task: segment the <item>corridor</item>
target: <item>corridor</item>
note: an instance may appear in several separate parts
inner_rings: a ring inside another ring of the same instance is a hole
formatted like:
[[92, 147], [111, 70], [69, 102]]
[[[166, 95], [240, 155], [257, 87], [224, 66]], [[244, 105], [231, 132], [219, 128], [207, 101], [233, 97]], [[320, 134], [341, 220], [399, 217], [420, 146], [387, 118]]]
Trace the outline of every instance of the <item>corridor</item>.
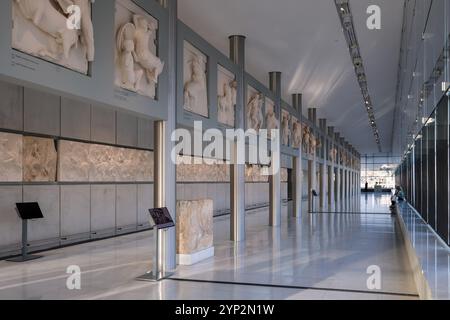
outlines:
[[[135, 278], [150, 269], [153, 243], [153, 232], [146, 232], [44, 252], [44, 259], [19, 265], [4, 261], [0, 261], [0, 299], [197, 299], [201, 300], [218, 299], [242, 300], [251, 299], [418, 299], [417, 293], [399, 229], [394, 218], [388, 213], [389, 194], [380, 195], [369, 194], [361, 196], [361, 212], [304, 214], [300, 219], [288, 218], [288, 208], [283, 206], [282, 225], [278, 228], [268, 227], [268, 210], [264, 209], [247, 213], [247, 241], [235, 245], [229, 239], [229, 218], [225, 216], [216, 218], [214, 224], [216, 256], [191, 267], [179, 266], [174, 276], [170, 279], [155, 283], [137, 282]], [[81, 268], [81, 290], [68, 290], [65, 284], [69, 276], [66, 272], [67, 266], [76, 265]], [[381, 272], [381, 289], [368, 289], [367, 281], [370, 276], [367, 271], [370, 266], [378, 266]]]

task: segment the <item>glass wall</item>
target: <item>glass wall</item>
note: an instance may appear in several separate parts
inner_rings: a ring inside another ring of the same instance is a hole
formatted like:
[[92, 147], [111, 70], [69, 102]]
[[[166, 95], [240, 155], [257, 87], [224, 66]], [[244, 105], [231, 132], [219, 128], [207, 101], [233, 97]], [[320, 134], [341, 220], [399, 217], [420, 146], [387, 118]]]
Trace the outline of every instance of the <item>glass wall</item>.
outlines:
[[394, 157], [389, 154], [379, 154], [375, 155], [365, 155], [361, 157], [361, 188], [365, 189], [366, 181], [370, 190], [373, 190], [379, 188], [386, 190], [393, 189], [395, 186], [395, 170], [400, 162], [400, 157]]
[[449, 190], [449, 110], [450, 105], [448, 96], [444, 96], [429, 118], [425, 121], [423, 126], [416, 137], [413, 147], [406, 152], [402, 162], [396, 169], [396, 182], [402, 186], [406, 195], [407, 199], [414, 207], [428, 224], [434, 229], [445, 242], [450, 243], [449, 206], [448, 200]]

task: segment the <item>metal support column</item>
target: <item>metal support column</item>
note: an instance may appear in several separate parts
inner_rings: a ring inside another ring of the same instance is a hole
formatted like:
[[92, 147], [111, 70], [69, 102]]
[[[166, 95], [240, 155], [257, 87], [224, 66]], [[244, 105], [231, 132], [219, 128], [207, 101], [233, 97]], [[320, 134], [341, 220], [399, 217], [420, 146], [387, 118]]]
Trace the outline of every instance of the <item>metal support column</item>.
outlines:
[[[328, 173], [328, 208], [331, 213], [335, 210], [335, 182], [334, 171], [335, 165], [334, 161], [331, 157], [331, 155], [328, 155], [329, 160]], [[334, 147], [334, 143], [331, 142], [334, 138], [334, 127], [328, 127], [328, 131], [327, 131], [329, 139], [330, 146], [328, 147], [328, 151], [331, 152], [331, 151]]]
[[[327, 144], [326, 139], [324, 136], [323, 141], [321, 148], [322, 153], [323, 163], [320, 167], [320, 202], [319, 206], [321, 211], [326, 211], [327, 197], [327, 191], [328, 193], [327, 184], [328, 180], [326, 174], [328, 170], [327, 169], [328, 164], [327, 163]], [[327, 123], [326, 119], [319, 119], [319, 126], [322, 132], [326, 134], [327, 130]]]
[[[271, 153], [272, 171], [269, 177], [269, 188], [270, 214], [269, 225], [272, 226], [280, 226], [281, 222], [281, 178], [280, 165], [281, 155], [280, 151], [281, 138], [279, 133], [274, 137], [272, 137]], [[269, 72], [269, 87], [276, 97], [275, 102], [276, 113], [280, 118], [281, 102], [281, 72]], [[274, 149], [274, 139], [277, 139], [276, 144], [277, 142], [278, 147]]]
[[[230, 228], [230, 240], [236, 242], [244, 241], [246, 237], [245, 224], [245, 165], [237, 163], [238, 153], [238, 146], [237, 141], [233, 141], [233, 160], [230, 169], [231, 174], [230, 193], [230, 205], [231, 209]], [[240, 35], [233, 35], [229, 37], [230, 45], [230, 59], [240, 67], [240, 79], [236, 79], [239, 86], [236, 108], [236, 128], [244, 128], [244, 122], [243, 124], [244, 114], [245, 97], [244, 94], [245, 90], [244, 86], [245, 56], [245, 37]]]
[[[313, 150], [313, 154], [309, 156], [313, 158], [308, 161], [308, 211], [313, 212], [317, 209], [316, 205], [316, 200], [312, 192], [313, 190], [317, 191], [316, 187], [317, 183], [316, 167], [317, 161], [316, 154], [316, 150]], [[316, 125], [316, 112], [317, 112], [315, 108], [308, 108], [308, 119], [312, 122], [315, 127]]]
[[[302, 186], [303, 180], [302, 157], [302, 146], [300, 145], [297, 155], [293, 159], [293, 195], [292, 193], [293, 201], [293, 208], [294, 214], [293, 212], [294, 217], [300, 217], [302, 210]], [[299, 114], [302, 114], [302, 94], [292, 94], [292, 103], [293, 107], [297, 110]]]

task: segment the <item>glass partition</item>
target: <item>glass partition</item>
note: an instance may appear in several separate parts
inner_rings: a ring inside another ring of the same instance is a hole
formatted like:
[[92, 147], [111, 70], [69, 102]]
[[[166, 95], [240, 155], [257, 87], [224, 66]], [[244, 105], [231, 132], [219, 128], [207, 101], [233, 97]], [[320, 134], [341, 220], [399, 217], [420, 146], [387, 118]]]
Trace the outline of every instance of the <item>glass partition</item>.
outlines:
[[449, 224], [448, 213], [448, 136], [449, 132], [448, 109], [448, 98], [443, 98], [436, 110], [436, 170], [437, 204], [436, 225], [437, 233], [448, 243]]

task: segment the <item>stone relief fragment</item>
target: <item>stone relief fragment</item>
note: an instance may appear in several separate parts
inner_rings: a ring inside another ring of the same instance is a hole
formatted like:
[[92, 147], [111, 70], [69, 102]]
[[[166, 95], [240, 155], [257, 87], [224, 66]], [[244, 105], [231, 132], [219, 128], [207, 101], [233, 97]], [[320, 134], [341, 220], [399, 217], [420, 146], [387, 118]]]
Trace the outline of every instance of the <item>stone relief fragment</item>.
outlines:
[[222, 161], [218, 160], [214, 160], [214, 164], [207, 164], [203, 163], [202, 159], [194, 157], [188, 156], [178, 156], [177, 161], [178, 164], [176, 169], [177, 177], [177, 182], [230, 182], [230, 172], [229, 165]]
[[208, 59], [203, 53], [185, 40], [184, 45], [184, 109], [188, 111], [205, 117], [209, 117], [208, 102], [207, 77], [206, 78], [207, 71], [207, 67], [206, 67]]
[[266, 97], [266, 115], [265, 117], [266, 121], [266, 125], [268, 132], [268, 136], [270, 139], [271, 135], [271, 130], [279, 129], [279, 122], [276, 116], [275, 104], [272, 100]]
[[214, 205], [213, 200], [199, 200], [197, 201], [177, 201], [177, 218], [176, 231], [177, 237], [177, 254], [191, 254], [213, 247], [213, 213]]
[[23, 182], [56, 182], [57, 158], [57, 153], [54, 140], [52, 139], [24, 136], [23, 139]]
[[83, 143], [61, 140], [60, 142], [59, 181], [66, 182], [149, 182], [153, 180], [153, 153], [149, 151], [131, 149], [109, 146]]
[[156, 43], [158, 28], [158, 21], [130, 0], [118, 0], [116, 3], [116, 15], [115, 19], [116, 37], [116, 67], [115, 84], [124, 89], [155, 99], [159, 77], [164, 68], [164, 63], [157, 56], [157, 48]]
[[301, 122], [296, 118], [294, 116], [292, 119], [292, 146], [295, 148], [301, 148], [302, 146], [302, 139], [303, 135]]
[[291, 142], [291, 130], [290, 126], [291, 116], [288, 111], [283, 110], [282, 113], [282, 119], [281, 124], [282, 130], [281, 134], [282, 138], [282, 144], [288, 147]]
[[94, 37], [94, 30], [91, 18], [91, 0], [11, 0], [13, 21], [12, 36], [12, 44], [13, 48], [84, 74], [88, 73], [89, 62], [94, 61], [95, 52]]
[[21, 182], [23, 178], [22, 168], [23, 148], [23, 139], [22, 135], [7, 133], [0, 132], [0, 182]]
[[234, 75], [226, 69], [221, 66], [218, 66], [218, 121], [221, 123], [231, 127], [235, 127], [235, 110], [237, 99], [237, 83]]
[[247, 92], [247, 106], [246, 111], [247, 129], [252, 129], [258, 132], [263, 128], [264, 119], [263, 110], [263, 101], [264, 97], [262, 93], [259, 92], [255, 89], [249, 86], [248, 85]]

